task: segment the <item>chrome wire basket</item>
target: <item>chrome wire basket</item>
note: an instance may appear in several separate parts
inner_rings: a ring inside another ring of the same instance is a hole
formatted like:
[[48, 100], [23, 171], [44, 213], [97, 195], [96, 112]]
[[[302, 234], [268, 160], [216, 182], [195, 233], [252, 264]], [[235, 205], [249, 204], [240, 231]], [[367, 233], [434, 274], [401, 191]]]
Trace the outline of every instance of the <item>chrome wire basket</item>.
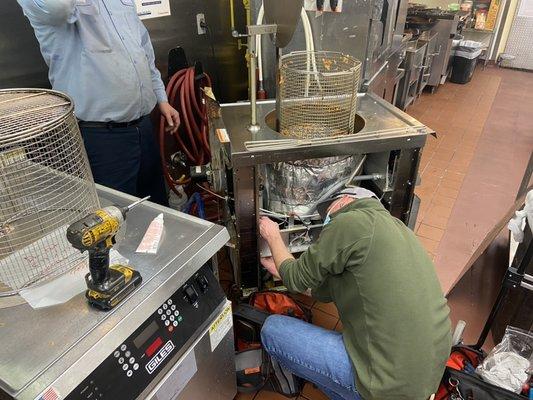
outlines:
[[65, 234], [67, 226], [75, 220], [98, 208], [99, 202], [83, 142], [73, 110], [72, 101], [65, 95], [58, 92], [38, 89], [0, 90], [0, 296], [13, 295], [24, 289], [41, 283], [68, 271], [84, 262], [85, 258], [67, 242]]
[[328, 51], [318, 51], [314, 52], [298, 51], [282, 56], [280, 60], [277, 100], [277, 111], [279, 122], [279, 132], [284, 136], [301, 139], [326, 137], [350, 134], [354, 132], [354, 127], [357, 108], [357, 93], [360, 80], [361, 62], [352, 57], [341, 53]]

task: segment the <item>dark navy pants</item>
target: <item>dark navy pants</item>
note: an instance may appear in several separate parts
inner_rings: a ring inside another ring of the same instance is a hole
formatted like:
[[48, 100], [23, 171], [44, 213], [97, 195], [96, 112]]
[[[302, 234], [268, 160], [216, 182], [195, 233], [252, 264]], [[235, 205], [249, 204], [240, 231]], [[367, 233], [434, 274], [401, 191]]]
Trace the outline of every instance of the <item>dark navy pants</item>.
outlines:
[[139, 197], [151, 196], [150, 201], [163, 205], [168, 205], [168, 201], [163, 176], [158, 146], [154, 135], [152, 122], [149, 116], [144, 116], [137, 125], [124, 128], [112, 128], [80, 127], [95, 182], [122, 192]]

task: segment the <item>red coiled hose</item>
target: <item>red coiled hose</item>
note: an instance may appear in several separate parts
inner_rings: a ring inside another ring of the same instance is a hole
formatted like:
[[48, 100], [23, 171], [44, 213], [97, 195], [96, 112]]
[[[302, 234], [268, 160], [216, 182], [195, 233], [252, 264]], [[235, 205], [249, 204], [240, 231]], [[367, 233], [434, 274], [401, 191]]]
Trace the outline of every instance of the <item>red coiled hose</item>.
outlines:
[[[208, 75], [204, 74], [201, 79], [195, 82], [195, 70], [193, 66], [179, 71], [172, 76], [166, 88], [166, 92], [170, 103], [180, 114], [181, 124], [179, 128], [174, 134], [179, 148], [186, 156], [190, 165], [204, 165], [210, 161], [210, 149], [208, 137], [208, 129], [207, 108], [203, 96], [203, 88], [211, 85], [211, 80]], [[172, 177], [165, 161], [165, 138], [167, 123], [166, 119], [161, 115], [159, 134], [159, 139], [164, 175], [171, 189], [178, 193], [174, 186], [188, 183], [182, 178], [176, 180]]]

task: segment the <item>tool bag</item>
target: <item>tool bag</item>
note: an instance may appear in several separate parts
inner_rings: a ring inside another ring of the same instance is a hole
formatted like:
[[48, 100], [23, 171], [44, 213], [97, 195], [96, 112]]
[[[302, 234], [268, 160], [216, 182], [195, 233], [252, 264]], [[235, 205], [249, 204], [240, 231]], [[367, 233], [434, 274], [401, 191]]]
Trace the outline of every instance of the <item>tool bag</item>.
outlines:
[[300, 319], [311, 323], [312, 314], [309, 308], [286, 294], [275, 291], [263, 291], [252, 294], [249, 301], [250, 305], [260, 310], [262, 310], [270, 314], [284, 315]]
[[294, 397], [299, 395], [303, 387], [303, 381], [279, 364], [275, 359], [271, 358], [261, 346], [260, 331], [267, 317], [273, 314], [285, 315], [301, 319], [307, 322], [311, 322], [311, 311], [304, 305], [299, 303], [287, 294], [273, 291], [257, 292], [250, 297], [249, 304], [240, 304], [234, 312], [234, 321], [237, 351], [236, 356], [237, 390], [243, 393], [254, 392], [269, 384], [272, 390], [288, 397]]
[[471, 374], [475, 373], [475, 368], [481, 363], [485, 356], [484, 352], [475, 350], [467, 346], [461, 345], [453, 347], [449, 358], [446, 364], [446, 372], [442, 380], [438, 391], [434, 400], [442, 400], [449, 399], [453, 391], [452, 385], [450, 383], [450, 377], [453, 371], [467, 371]]

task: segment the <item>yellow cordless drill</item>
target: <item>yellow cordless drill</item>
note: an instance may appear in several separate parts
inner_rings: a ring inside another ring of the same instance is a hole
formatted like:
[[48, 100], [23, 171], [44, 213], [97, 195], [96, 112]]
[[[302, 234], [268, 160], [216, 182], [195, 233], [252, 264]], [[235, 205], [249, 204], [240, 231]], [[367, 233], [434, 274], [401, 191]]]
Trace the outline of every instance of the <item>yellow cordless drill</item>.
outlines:
[[118, 304], [141, 283], [142, 279], [140, 273], [125, 265], [109, 265], [109, 258], [110, 250], [116, 242], [115, 237], [130, 210], [149, 198], [149, 196], [133, 203], [126, 207], [111, 206], [100, 209], [71, 224], [67, 230], [67, 239], [74, 247], [82, 252], [89, 251], [89, 266], [90, 272], [85, 278], [87, 286], [86, 297], [90, 305], [102, 310], [110, 310]]

